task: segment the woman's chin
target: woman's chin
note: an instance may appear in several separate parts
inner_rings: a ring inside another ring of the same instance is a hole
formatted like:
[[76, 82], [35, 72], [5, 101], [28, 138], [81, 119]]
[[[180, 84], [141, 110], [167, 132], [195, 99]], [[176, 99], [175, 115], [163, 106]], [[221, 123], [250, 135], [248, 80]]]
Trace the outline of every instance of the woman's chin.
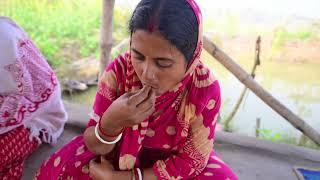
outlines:
[[155, 95], [156, 97], [160, 97], [164, 92], [159, 89], [152, 89], [155, 91]]

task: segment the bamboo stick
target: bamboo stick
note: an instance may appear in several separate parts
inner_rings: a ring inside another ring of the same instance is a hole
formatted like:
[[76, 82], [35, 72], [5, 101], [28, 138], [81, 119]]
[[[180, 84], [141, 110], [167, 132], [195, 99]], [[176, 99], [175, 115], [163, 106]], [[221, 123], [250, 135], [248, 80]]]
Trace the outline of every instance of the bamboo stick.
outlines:
[[112, 46], [113, 43], [112, 38], [112, 22], [113, 18], [114, 0], [103, 0], [103, 7], [102, 22], [101, 28], [100, 51], [101, 49], [100, 58], [100, 65], [99, 78], [103, 72], [104, 72], [105, 68], [109, 62]]
[[256, 123], [255, 134], [258, 139], [260, 135], [260, 134], [261, 120], [262, 119], [258, 118], [256, 119]]
[[[230, 125], [229, 125], [232, 120], [237, 112], [243, 100], [248, 89], [245, 85], [238, 100], [233, 110], [229, 115], [225, 122], [225, 128], [223, 128], [227, 131], [230, 131]], [[255, 50], [255, 57], [254, 64], [251, 71], [251, 75], [254, 79], [255, 77], [255, 73], [257, 66], [261, 64], [260, 61], [260, 50], [261, 38], [259, 35], [256, 41]]]
[[303, 134], [302, 134], [299, 140], [298, 144], [299, 146], [303, 146], [306, 145], [306, 144], [308, 140], [308, 138]]
[[244, 70], [227, 55], [205, 36], [204, 37], [204, 49], [209, 53], [217, 60], [237, 78], [262, 100], [291, 124], [317, 144], [320, 145], [320, 135], [314, 128], [309, 125], [302, 119], [295, 114], [275, 98], [268, 92], [263, 88]]

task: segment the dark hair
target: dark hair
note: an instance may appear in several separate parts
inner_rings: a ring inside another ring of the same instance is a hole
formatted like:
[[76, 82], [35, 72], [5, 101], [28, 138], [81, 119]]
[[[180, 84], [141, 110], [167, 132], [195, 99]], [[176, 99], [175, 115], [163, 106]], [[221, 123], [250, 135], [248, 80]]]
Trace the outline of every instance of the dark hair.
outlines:
[[198, 37], [198, 32], [199, 30], [198, 25], [197, 18], [191, 7], [186, 0], [141, 0], [134, 11], [129, 23], [129, 30], [131, 34], [138, 30], [145, 30], [151, 32], [157, 31], [166, 39], [178, 49], [185, 57], [187, 61], [191, 60], [197, 45]]

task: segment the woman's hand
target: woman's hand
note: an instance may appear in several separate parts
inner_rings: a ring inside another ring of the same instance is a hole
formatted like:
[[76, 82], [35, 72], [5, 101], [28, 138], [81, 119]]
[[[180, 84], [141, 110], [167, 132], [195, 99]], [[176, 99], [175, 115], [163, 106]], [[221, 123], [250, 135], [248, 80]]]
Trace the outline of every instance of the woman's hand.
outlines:
[[115, 171], [112, 164], [107, 160], [106, 160], [104, 156], [100, 156], [101, 158], [100, 163], [99, 163], [95, 161], [94, 160], [90, 161], [89, 168], [89, 173], [90, 177], [94, 180], [115, 180], [113, 179], [121, 180], [125, 180], [132, 179], [132, 171]]
[[[149, 87], [145, 86], [142, 89], [135, 93], [127, 93], [121, 96], [112, 103], [103, 115], [101, 121], [101, 125], [104, 131], [111, 135], [115, 135], [119, 133], [125, 127], [131, 127], [134, 125], [139, 124], [144, 120], [150, 116], [154, 111], [155, 98], [155, 94], [153, 90]], [[106, 154], [112, 151], [115, 145], [109, 145], [101, 143], [97, 138], [95, 134], [95, 127], [90, 127], [86, 129], [84, 135], [85, 143], [89, 150], [95, 154], [100, 155]], [[101, 135], [105, 140], [112, 141], [116, 138], [113, 137], [105, 137]]]
[[102, 127], [109, 132], [117, 132], [124, 127], [131, 127], [140, 123], [147, 118], [154, 112], [155, 102], [155, 93], [150, 86], [144, 86], [142, 89], [135, 93], [130, 92], [125, 94], [121, 96], [112, 103], [103, 115], [101, 123]]
[[114, 177], [115, 171], [112, 165], [109, 161], [104, 158], [104, 156], [100, 156], [101, 158], [100, 163], [96, 162], [95, 160], [91, 160], [89, 164], [89, 173], [90, 177], [94, 180], [112, 180], [116, 177]]

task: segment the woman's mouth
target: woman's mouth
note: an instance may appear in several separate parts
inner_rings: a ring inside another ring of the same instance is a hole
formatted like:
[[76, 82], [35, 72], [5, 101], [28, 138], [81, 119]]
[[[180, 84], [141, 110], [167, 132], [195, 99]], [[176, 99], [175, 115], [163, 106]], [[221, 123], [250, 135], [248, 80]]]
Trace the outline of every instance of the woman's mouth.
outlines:
[[162, 93], [160, 89], [156, 86], [149, 83], [143, 83], [143, 86], [150, 86], [155, 93], [156, 97], [160, 96]]
[[143, 86], [149, 86], [153, 89], [155, 90], [158, 89], [155, 85], [144, 83], [143, 82]]

